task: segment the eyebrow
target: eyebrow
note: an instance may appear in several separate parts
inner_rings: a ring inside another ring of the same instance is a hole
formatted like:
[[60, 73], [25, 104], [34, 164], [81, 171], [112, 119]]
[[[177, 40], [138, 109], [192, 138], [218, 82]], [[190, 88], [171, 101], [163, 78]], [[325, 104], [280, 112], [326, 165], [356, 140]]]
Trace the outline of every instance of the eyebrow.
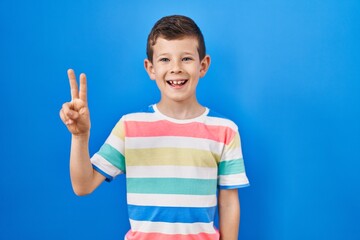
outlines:
[[[179, 55], [192, 55], [197, 54], [197, 52], [195, 53], [190, 52], [186, 51], [184, 52], [183, 52]], [[157, 59], [159, 57], [171, 55], [170, 53], [164, 52], [166, 53], [162, 53], [160, 54], [155, 56]]]
[[193, 55], [198, 53], [196, 52], [194, 53], [190, 52], [183, 52], [184, 55]]

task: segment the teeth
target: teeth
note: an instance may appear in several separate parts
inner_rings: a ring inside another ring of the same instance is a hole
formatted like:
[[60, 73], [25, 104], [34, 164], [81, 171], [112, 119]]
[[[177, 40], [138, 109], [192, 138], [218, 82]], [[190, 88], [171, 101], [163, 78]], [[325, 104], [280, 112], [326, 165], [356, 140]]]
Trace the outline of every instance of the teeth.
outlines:
[[182, 85], [187, 81], [185, 80], [168, 80], [168, 82], [172, 85]]
[[172, 84], [179, 85], [184, 84], [185, 81], [183, 80], [170, 80], [169, 82]]

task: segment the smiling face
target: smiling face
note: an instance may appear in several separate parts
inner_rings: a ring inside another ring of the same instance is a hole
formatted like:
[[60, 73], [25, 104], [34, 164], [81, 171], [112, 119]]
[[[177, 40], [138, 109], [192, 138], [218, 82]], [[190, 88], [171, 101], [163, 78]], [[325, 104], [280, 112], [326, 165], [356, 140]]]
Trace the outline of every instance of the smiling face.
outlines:
[[188, 104], [197, 103], [196, 96], [196, 89], [199, 79], [205, 75], [208, 69], [210, 62], [210, 58], [207, 54], [204, 59], [200, 60], [198, 50], [198, 42], [196, 38], [192, 37], [186, 37], [181, 39], [169, 40], [159, 37], [153, 47], [153, 60], [151, 63], [147, 58], [145, 61], [145, 68], [149, 75], [150, 79], [155, 80], [158, 87], [161, 93], [161, 100], [160, 102], [168, 104], [175, 103], [173, 102]]

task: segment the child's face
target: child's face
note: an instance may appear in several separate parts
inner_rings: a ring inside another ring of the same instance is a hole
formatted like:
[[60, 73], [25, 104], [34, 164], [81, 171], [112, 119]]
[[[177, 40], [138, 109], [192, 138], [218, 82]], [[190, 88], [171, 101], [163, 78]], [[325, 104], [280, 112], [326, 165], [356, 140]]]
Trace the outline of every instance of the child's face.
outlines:
[[189, 102], [196, 101], [196, 89], [199, 79], [205, 75], [210, 63], [210, 58], [207, 54], [200, 62], [197, 46], [198, 48], [198, 42], [196, 38], [191, 37], [183, 38], [184, 39], [169, 40], [159, 37], [153, 47], [153, 63], [146, 59], [145, 62], [145, 67], [151, 79], [156, 81], [158, 87], [161, 93], [161, 101]]

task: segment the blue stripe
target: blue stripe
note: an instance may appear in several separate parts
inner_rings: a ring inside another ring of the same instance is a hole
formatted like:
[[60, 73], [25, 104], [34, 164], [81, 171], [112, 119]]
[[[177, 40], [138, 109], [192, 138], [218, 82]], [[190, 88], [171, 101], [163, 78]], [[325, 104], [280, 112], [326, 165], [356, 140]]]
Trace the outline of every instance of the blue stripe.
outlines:
[[103, 171], [99, 168], [93, 164], [92, 163], [93, 168], [101, 174], [106, 178], [105, 181], [110, 182], [113, 180], [113, 177]]
[[162, 222], [175, 223], [192, 223], [196, 222], [209, 223], [213, 221], [215, 215], [216, 207], [217, 206], [205, 208], [191, 207], [166, 207], [146, 206], [128, 205], [129, 214], [129, 218], [133, 220], [142, 221]]
[[227, 186], [220, 186], [218, 187], [222, 190], [231, 189], [241, 188], [250, 186], [249, 182], [248, 184], [237, 185]]

